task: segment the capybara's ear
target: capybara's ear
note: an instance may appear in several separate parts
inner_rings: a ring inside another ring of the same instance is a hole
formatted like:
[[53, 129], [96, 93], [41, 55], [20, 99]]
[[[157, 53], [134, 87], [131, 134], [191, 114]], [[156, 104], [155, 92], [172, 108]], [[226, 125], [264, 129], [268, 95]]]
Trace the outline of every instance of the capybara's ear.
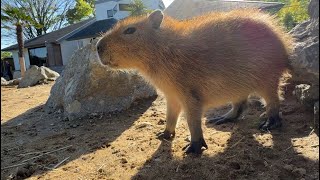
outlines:
[[151, 24], [152, 28], [157, 29], [159, 28], [162, 22], [164, 16], [162, 11], [160, 10], [156, 10], [154, 11], [149, 15], [148, 19], [150, 24]]

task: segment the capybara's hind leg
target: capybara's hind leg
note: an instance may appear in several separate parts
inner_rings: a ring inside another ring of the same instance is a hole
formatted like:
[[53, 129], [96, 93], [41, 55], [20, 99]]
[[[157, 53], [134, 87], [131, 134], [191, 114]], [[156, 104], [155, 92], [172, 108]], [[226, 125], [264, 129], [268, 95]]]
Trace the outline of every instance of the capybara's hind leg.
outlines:
[[273, 129], [281, 127], [282, 125], [281, 119], [279, 115], [280, 104], [279, 101], [279, 97], [276, 92], [274, 95], [270, 96], [265, 96], [264, 98], [266, 102], [266, 111], [267, 119], [262, 122], [259, 127], [259, 129], [263, 131], [267, 131]]
[[159, 133], [158, 134], [158, 138], [161, 139], [168, 139], [174, 138], [175, 134], [175, 130], [179, 114], [180, 114], [181, 108], [179, 103], [175, 99], [166, 97], [167, 102], [167, 106], [166, 121], [166, 128], [163, 132]]
[[237, 119], [243, 112], [246, 108], [246, 102], [248, 101], [244, 100], [236, 103], [234, 103], [232, 105], [232, 109], [224, 115], [208, 119], [208, 122], [211, 123], [215, 123], [217, 125], [229, 122], [231, 122]]

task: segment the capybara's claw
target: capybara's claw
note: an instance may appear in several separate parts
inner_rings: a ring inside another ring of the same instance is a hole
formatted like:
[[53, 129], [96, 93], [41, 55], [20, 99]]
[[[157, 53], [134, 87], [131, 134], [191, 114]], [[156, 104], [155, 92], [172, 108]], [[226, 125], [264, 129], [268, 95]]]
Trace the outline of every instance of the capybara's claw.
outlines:
[[264, 131], [268, 131], [272, 129], [280, 128], [282, 125], [280, 117], [271, 117], [261, 123], [259, 127], [259, 130]]
[[185, 149], [185, 153], [188, 154], [192, 153], [195, 154], [201, 154], [203, 150], [202, 147], [205, 147], [205, 149], [208, 149], [208, 147], [204, 139], [202, 138], [198, 141], [192, 142], [183, 148], [184, 151]]
[[163, 139], [170, 140], [174, 138], [175, 136], [175, 132], [172, 133], [167, 130], [164, 131], [157, 134], [158, 139]]

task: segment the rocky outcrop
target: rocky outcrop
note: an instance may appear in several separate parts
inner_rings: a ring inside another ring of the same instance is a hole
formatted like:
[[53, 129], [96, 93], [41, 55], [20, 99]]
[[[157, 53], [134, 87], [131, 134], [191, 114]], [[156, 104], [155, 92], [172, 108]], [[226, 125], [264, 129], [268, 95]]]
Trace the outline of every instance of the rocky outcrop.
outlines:
[[298, 25], [290, 32], [296, 40], [296, 44], [295, 46], [293, 55], [291, 59], [291, 65], [293, 72], [293, 81], [297, 84], [294, 92], [299, 102], [309, 109], [313, 108], [315, 113], [314, 121], [314, 128], [319, 130], [319, 112], [318, 114], [319, 105], [318, 100], [319, 102], [319, 0], [311, 0], [308, 7], [308, 11], [310, 19]]
[[5, 78], [1, 77], [1, 86], [5, 86], [8, 85], [8, 82]]
[[41, 67], [35, 66], [31, 66], [25, 73], [24, 77], [23, 77], [19, 83], [18, 88], [23, 88], [36, 85], [36, 84], [50, 80], [54, 81], [55, 80], [60, 76], [57, 72], [53, 71], [46, 67], [42, 66]]
[[311, 0], [309, 7], [309, 12], [310, 18], [309, 20], [297, 25], [294, 29], [290, 32], [296, 40], [296, 44], [294, 48], [294, 52], [291, 61], [291, 65], [294, 71], [293, 78], [296, 81], [302, 82], [310, 84], [319, 84], [319, 0]]
[[2, 77], [1, 78], [1, 86], [11, 86], [18, 85], [21, 80], [21, 78], [13, 79], [14, 80], [5, 81], [7, 80]]
[[135, 72], [114, 71], [102, 65], [98, 59], [96, 49], [94, 44], [90, 44], [76, 52], [69, 61], [62, 74], [56, 81], [50, 93], [50, 96], [46, 104], [46, 112], [53, 112], [61, 109], [64, 113], [64, 115], [70, 119], [74, 119], [95, 113], [105, 113], [119, 111], [126, 109], [137, 99], [145, 98], [156, 95], [156, 93], [152, 86], [145, 82], [142, 77]]

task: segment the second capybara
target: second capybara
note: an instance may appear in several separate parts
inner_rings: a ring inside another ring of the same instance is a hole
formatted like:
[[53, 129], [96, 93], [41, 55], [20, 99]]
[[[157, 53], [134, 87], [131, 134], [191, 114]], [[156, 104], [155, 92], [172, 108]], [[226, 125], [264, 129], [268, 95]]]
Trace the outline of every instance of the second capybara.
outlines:
[[223, 116], [208, 121], [220, 124], [237, 118], [245, 106], [248, 96], [253, 93], [261, 96], [266, 104], [267, 120], [261, 124], [260, 129], [265, 130], [281, 126], [281, 119], [279, 115], [279, 79], [288, 66], [288, 57], [291, 52], [292, 38], [279, 26], [274, 18], [257, 10], [244, 9], [223, 13], [211, 13], [188, 20], [179, 21], [166, 16], [158, 9], [147, 16], [130, 17], [119, 22], [97, 42], [97, 50], [101, 63], [115, 69], [136, 69], [155, 86], [164, 93], [167, 101], [166, 128], [159, 136], [168, 139], [174, 137], [178, 117], [181, 111], [185, 113], [191, 136], [191, 141], [185, 153], [202, 153], [202, 147], [208, 148], [203, 136], [201, 124], [201, 118], [204, 111], [210, 107], [217, 107], [231, 102], [233, 106], [232, 110]]

